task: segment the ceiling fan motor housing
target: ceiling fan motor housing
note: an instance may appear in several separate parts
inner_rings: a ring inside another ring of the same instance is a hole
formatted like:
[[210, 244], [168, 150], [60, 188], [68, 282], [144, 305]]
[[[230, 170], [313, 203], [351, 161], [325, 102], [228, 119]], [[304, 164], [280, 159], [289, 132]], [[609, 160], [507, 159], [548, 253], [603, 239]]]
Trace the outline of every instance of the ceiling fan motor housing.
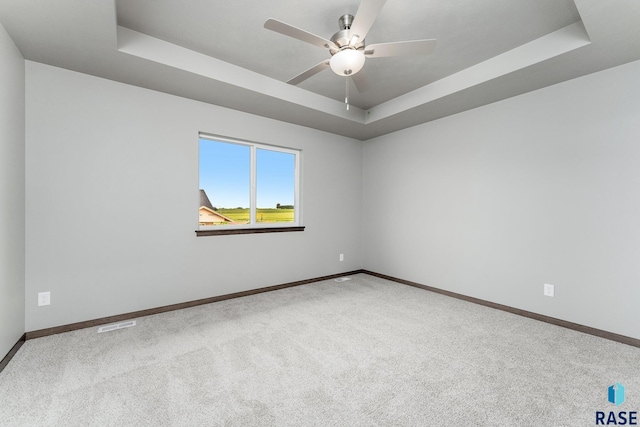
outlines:
[[[339, 25], [341, 30], [336, 33], [332, 36], [330, 40], [342, 50], [348, 48], [350, 43], [349, 32], [355, 16], [349, 14], [345, 14], [339, 18]], [[363, 40], [359, 40], [354, 44], [349, 47], [356, 50], [364, 49], [364, 38]], [[332, 55], [338, 52], [338, 51], [331, 49], [330, 51]]]

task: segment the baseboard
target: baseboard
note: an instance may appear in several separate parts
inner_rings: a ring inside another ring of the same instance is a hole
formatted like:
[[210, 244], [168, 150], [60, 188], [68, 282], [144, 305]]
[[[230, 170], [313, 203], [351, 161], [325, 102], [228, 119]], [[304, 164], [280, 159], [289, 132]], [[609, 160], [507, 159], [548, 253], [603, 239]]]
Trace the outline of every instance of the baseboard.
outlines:
[[12, 348], [8, 353], [0, 362], [0, 371], [1, 373], [15, 355], [23, 344], [25, 343], [26, 339], [26, 334], [23, 334], [21, 338], [18, 341]]
[[224, 295], [186, 302], [160, 307], [127, 313], [59, 326], [34, 331], [26, 332], [26, 338], [27, 340], [101, 325], [119, 322], [145, 316], [167, 312], [221, 301], [236, 298], [298, 286], [326, 280], [362, 273], [364, 270], [356, 270], [347, 272], [277, 285]]
[[573, 330], [636, 347], [640, 347], [640, 339], [630, 337], [586, 326], [563, 320], [516, 308], [492, 302], [421, 284], [366, 270], [362, 270], [362, 273], [418, 288], [473, 303], [508, 312], [514, 314]]
[[531, 312], [441, 289], [367, 270], [361, 269], [347, 272], [277, 285], [229, 294], [181, 303], [101, 318], [39, 330], [27, 332], [8, 354], [0, 363], [0, 373], [26, 339], [27, 340], [111, 323], [115, 323], [140, 317], [187, 308], [210, 303], [293, 287], [336, 278], [362, 273], [440, 294], [540, 321], [584, 333], [640, 348], [640, 339], [630, 337]]

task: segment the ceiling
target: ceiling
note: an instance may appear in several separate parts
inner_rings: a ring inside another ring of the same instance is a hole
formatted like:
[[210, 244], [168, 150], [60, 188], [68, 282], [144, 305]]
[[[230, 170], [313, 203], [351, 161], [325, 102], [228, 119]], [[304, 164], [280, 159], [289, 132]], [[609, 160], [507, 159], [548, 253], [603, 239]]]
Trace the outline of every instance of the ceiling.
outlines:
[[345, 13], [356, 14], [361, 0], [325, 0], [304, 8], [296, 0], [247, 0], [240, 2], [201, 0], [96, 0], [0, 0], [0, 21], [26, 59], [364, 140], [625, 63], [640, 59], [640, 2], [633, 0], [434, 0], [419, 2], [408, 0], [387, 0], [366, 38], [366, 44], [419, 39], [437, 38], [437, 48], [431, 55], [394, 58], [368, 58], [361, 73], [373, 84], [369, 90], [359, 94], [351, 83], [348, 111], [344, 103], [346, 80], [327, 69], [294, 87], [285, 81], [329, 57], [326, 50], [263, 28], [264, 21], [272, 17], [328, 39], [338, 30], [338, 18]]

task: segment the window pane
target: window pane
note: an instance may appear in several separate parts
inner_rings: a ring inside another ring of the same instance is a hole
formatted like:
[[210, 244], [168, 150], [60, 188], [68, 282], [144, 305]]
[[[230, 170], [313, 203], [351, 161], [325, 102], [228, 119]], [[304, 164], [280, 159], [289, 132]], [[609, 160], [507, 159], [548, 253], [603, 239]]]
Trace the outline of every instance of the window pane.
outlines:
[[235, 225], [248, 223], [250, 214], [250, 161], [251, 151], [249, 146], [204, 139], [200, 139], [199, 173], [200, 197], [200, 206], [199, 211], [200, 225]]
[[295, 154], [261, 149], [256, 149], [256, 193], [257, 201], [256, 222], [261, 223], [288, 222], [294, 222], [295, 180]]

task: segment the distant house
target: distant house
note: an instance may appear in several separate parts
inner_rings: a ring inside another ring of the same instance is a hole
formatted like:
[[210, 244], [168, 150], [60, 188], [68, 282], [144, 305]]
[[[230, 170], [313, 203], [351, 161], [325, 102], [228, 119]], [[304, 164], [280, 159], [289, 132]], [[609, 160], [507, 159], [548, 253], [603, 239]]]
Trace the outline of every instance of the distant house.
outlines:
[[230, 224], [234, 223], [233, 220], [215, 211], [213, 206], [210, 201], [206, 193], [203, 189], [200, 189], [199, 225], [204, 226], [209, 226], [221, 224], [225, 223]]

